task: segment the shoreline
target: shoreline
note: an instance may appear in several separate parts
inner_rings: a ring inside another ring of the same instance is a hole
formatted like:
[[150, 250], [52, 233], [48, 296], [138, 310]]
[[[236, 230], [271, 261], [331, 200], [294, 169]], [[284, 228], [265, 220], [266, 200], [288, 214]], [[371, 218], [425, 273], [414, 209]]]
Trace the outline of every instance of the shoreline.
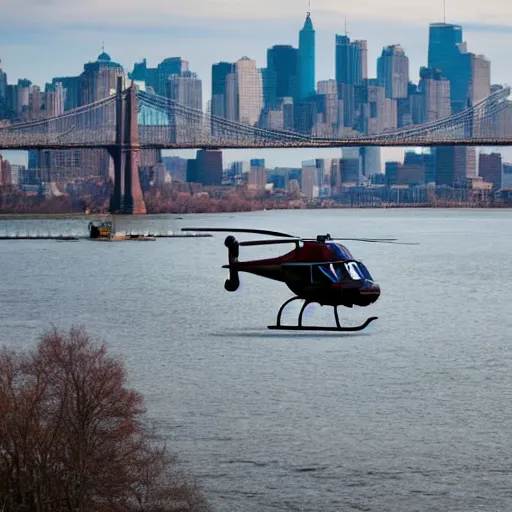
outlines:
[[[223, 213], [246, 213], [249, 211], [257, 212], [283, 210], [335, 210], [339, 209], [362, 210], [423, 209], [451, 209], [472, 210], [476, 209], [487, 210], [512, 210], [512, 205], [510, 204], [488, 206], [475, 204], [439, 204], [435, 205], [427, 204], [411, 204], [407, 203], [397, 204], [391, 204], [387, 203], [380, 205], [346, 205], [342, 204], [316, 207], [306, 206], [302, 208], [261, 208], [250, 210], [241, 210], [210, 212], [199, 211], [181, 212], [149, 212], [146, 214], [116, 214], [116, 217], [139, 217], [154, 216], [175, 215], [179, 216], [184, 215], [203, 215]], [[82, 212], [54, 213], [28, 213], [0, 213], [0, 220], [17, 219], [37, 219], [42, 218], [46, 219], [50, 218], [57, 219], [84, 218], [93, 220], [102, 219], [111, 215], [108, 213], [102, 213], [86, 214]]]

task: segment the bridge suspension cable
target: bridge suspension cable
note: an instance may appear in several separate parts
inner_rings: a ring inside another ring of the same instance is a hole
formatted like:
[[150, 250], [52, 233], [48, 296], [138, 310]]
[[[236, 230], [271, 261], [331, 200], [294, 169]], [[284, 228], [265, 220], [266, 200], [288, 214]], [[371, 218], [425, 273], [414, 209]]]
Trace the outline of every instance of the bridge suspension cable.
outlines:
[[[137, 91], [135, 97], [137, 101], [140, 146], [144, 148], [205, 148], [330, 147], [373, 145], [377, 146], [416, 145], [512, 145], [512, 133], [507, 132], [510, 122], [505, 122], [509, 115], [512, 120], [512, 102], [508, 99], [511, 89], [507, 86], [496, 90], [486, 98], [466, 109], [450, 116], [423, 124], [388, 130], [373, 134], [365, 134], [352, 131], [342, 137], [321, 137], [298, 131], [278, 130], [255, 126], [213, 115], [177, 102], [168, 98], [142, 91]], [[66, 112], [58, 116], [30, 121], [0, 125], [0, 148], [7, 149], [55, 149], [96, 147], [104, 148], [116, 145], [116, 100], [121, 97], [115, 95]], [[127, 90], [123, 94], [123, 101], [128, 101]]]

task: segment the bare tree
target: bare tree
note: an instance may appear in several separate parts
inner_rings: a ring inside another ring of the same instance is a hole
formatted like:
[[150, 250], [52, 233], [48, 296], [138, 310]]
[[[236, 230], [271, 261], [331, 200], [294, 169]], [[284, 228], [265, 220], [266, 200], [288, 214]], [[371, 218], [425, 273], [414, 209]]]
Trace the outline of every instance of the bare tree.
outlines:
[[101, 510], [106, 512], [129, 511], [159, 512], [178, 509], [201, 512], [210, 510], [197, 485], [189, 482], [177, 469], [176, 461], [169, 457], [164, 446], [157, 445], [150, 436], [141, 395], [127, 386], [124, 365], [108, 355], [105, 345], [96, 344], [83, 328], [74, 328], [65, 333], [54, 330], [43, 335], [36, 349], [28, 353], [17, 353], [4, 349], [0, 354], [0, 512], [47, 512], [51, 511], [94, 512]]

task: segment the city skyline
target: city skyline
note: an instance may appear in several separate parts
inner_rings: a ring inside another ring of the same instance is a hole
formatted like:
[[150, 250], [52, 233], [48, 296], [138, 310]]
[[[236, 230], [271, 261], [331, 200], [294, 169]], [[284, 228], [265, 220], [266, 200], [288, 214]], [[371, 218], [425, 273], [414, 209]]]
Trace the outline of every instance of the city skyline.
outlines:
[[[95, 58], [104, 42], [108, 53], [126, 68], [146, 56], [151, 65], [170, 55], [180, 56], [189, 61], [205, 83], [205, 96], [209, 97], [210, 65], [220, 60], [234, 61], [245, 55], [257, 61], [259, 68], [264, 65], [267, 47], [282, 44], [298, 45], [298, 31], [302, 28], [308, 7], [306, 1], [298, 3], [288, 0], [264, 9], [268, 0], [258, 3], [258, 12], [245, 12], [232, 0], [222, 1], [221, 6], [232, 6], [231, 10], [217, 9], [207, 18], [209, 6], [218, 2], [195, 1], [174, 6], [175, 2], [162, 3], [158, 0], [145, 2], [145, 16], [130, 21], [127, 17], [135, 14], [135, 5], [127, 15], [126, 8], [116, 14], [116, 24], [98, 20], [98, 13], [103, 20], [105, 12], [122, 4], [117, 0], [97, 10], [95, 16], [89, 13], [91, 1], [82, 2], [79, 9], [68, 10], [63, 0], [45, 1], [45, 9], [20, 10], [20, 4], [1, 6], [0, 41], [4, 68], [9, 68], [12, 75], [21, 78], [31, 76], [35, 84], [50, 81], [53, 76], [73, 75], [79, 71], [82, 64]], [[352, 5], [349, 13], [341, 7], [335, 7], [330, 0], [314, 2], [311, 10], [317, 38], [317, 80], [333, 78], [335, 34], [344, 34], [346, 25], [350, 38], [368, 40], [368, 61], [372, 63], [369, 70], [371, 76], [375, 75], [374, 64], [383, 47], [400, 43], [411, 61], [411, 78], [415, 77], [420, 66], [426, 65], [428, 24], [443, 20], [443, 4], [411, 7], [402, 0], [394, 0], [378, 13], [364, 11], [364, 4]], [[502, 0], [493, 0], [479, 16], [460, 0], [447, 1], [446, 22], [462, 25], [471, 46], [497, 64], [495, 82], [508, 82], [506, 61], [498, 57], [507, 53], [502, 42], [511, 39], [512, 9]], [[169, 8], [170, 4], [174, 17], [162, 25], [160, 12]], [[189, 16], [187, 9], [192, 4], [202, 5], [202, 9]], [[36, 0], [25, 0], [21, 6], [40, 5]], [[234, 37], [240, 38], [235, 48], [231, 43]], [[393, 10], [393, 4], [401, 4], [398, 13]], [[158, 5], [160, 10], [151, 12], [151, 5]], [[286, 4], [291, 7], [282, 15]], [[499, 16], [489, 10], [494, 7]], [[53, 18], [44, 23], [51, 13]], [[208, 47], [200, 44], [209, 41]], [[40, 12], [45, 16], [35, 17]], [[130, 5], [130, 0], [122, 6]]]
[[[307, 6], [300, 12], [296, 4], [284, 21], [266, 20], [262, 14], [248, 25], [242, 12], [233, 12], [233, 16], [238, 16], [237, 27], [221, 28], [225, 14], [219, 13], [206, 31], [198, 35], [185, 15], [182, 29], [147, 34], [148, 20], [142, 20], [138, 28], [131, 28], [131, 44], [119, 46], [120, 41], [126, 42], [123, 24], [106, 36], [103, 32], [98, 39], [105, 40], [105, 48], [115, 61], [120, 62], [128, 72], [135, 62], [146, 56], [149, 65], [154, 66], [160, 60], [169, 56], [180, 56], [190, 62], [190, 66], [203, 82], [203, 104], [211, 98], [211, 65], [222, 60], [235, 61], [245, 55], [256, 61], [258, 69], [265, 66], [267, 49], [273, 46], [289, 44], [297, 49], [299, 30], [303, 27]], [[88, 37], [81, 39], [81, 44], [61, 46], [57, 52], [48, 54], [44, 49], [58, 43], [62, 34], [57, 31], [35, 48], [33, 44], [34, 38], [41, 37], [46, 29], [39, 23], [34, 32], [19, 34], [6, 42], [16, 25], [16, 13], [9, 7], [1, 11], [11, 13], [0, 20], [0, 41], [2, 45], [2, 66], [8, 74], [11, 84], [18, 78], [27, 78], [40, 86], [57, 76], [77, 74], [84, 62], [93, 61], [101, 42], [91, 45]], [[406, 22], [397, 21], [382, 23], [374, 31], [375, 17], [369, 15], [365, 20], [348, 20], [348, 33], [351, 38], [368, 40], [368, 76], [376, 77], [376, 61], [384, 46], [399, 44], [404, 48], [410, 64], [410, 80], [417, 81], [419, 67], [427, 64], [428, 23], [437, 19], [430, 19], [425, 23], [417, 16]], [[344, 15], [336, 24], [326, 13], [335, 11], [328, 9], [329, 2], [317, 2], [312, 8], [312, 16], [316, 34], [316, 82], [335, 77], [334, 43], [336, 34], [343, 34], [345, 30]], [[504, 26], [473, 24], [450, 19], [450, 4], [447, 21], [462, 24], [469, 50], [477, 54], [483, 54], [492, 61], [492, 83], [511, 82], [507, 78], [506, 59], [500, 61], [496, 56], [506, 50], [502, 40], [511, 36], [481, 37], [489, 32], [499, 32]], [[308, 150], [293, 153], [291, 162], [289, 152], [264, 152], [226, 152], [227, 160], [240, 159], [262, 156], [276, 165], [296, 165], [303, 159], [334, 155], [340, 153], [335, 150], [328, 151]], [[80, 36], [98, 34], [103, 31], [99, 25], [85, 22], [75, 29]], [[402, 150], [385, 150], [385, 159], [402, 154]], [[240, 37], [239, 44], [222, 47], [231, 37]], [[215, 45], [200, 46], [200, 53], [196, 45], [207, 40], [215, 40]], [[134, 41], [138, 44], [136, 53], [127, 56]], [[159, 40], [158, 52], [151, 51], [155, 39]], [[24, 36], [24, 45], [15, 43], [21, 34]], [[169, 39], [179, 39], [178, 44], [166, 45]], [[5, 20], [10, 19], [13, 25], [6, 31]], [[31, 59], [22, 57], [30, 47]], [[201, 18], [196, 18], [195, 27], [201, 26]], [[398, 24], [401, 28], [397, 39], [397, 30], [392, 28]], [[58, 16], [55, 21], [57, 27], [62, 19]], [[58, 0], [51, 5], [60, 5]], [[271, 16], [272, 10], [264, 16]], [[39, 59], [38, 52], [44, 53]], [[255, 39], [255, 29], [259, 35]]]

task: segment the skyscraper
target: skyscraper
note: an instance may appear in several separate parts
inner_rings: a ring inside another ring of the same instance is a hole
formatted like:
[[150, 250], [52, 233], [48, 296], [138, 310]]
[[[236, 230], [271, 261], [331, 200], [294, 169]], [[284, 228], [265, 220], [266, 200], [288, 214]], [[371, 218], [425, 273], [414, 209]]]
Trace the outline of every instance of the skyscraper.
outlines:
[[367, 42], [364, 40], [358, 40], [351, 42], [350, 38], [346, 35], [336, 35], [335, 64], [336, 82], [340, 84], [360, 85], [367, 76]]
[[237, 120], [253, 126], [258, 123], [263, 106], [263, 89], [261, 72], [256, 66], [256, 61], [252, 60], [247, 57], [244, 57], [235, 63], [235, 78], [236, 100]]
[[422, 67], [420, 70], [420, 77], [419, 88], [422, 94], [423, 101], [423, 105], [421, 122], [429, 122], [447, 117], [451, 115], [450, 90], [450, 81], [442, 76], [440, 70]]
[[299, 50], [289, 45], [277, 45], [267, 50], [266, 93], [267, 104], [276, 104], [281, 98], [290, 97], [295, 98], [298, 96], [299, 82]]
[[146, 58], [140, 63], [135, 63], [133, 72], [129, 74], [129, 78], [139, 81], [144, 81], [147, 87], [151, 87], [158, 95], [166, 96], [168, 88], [167, 82], [170, 75], [181, 75], [189, 70], [189, 63], [180, 57], [171, 57], [165, 59], [155, 68], [148, 68]]
[[119, 64], [112, 61], [110, 56], [106, 53], [102, 52], [95, 62], [85, 64], [83, 73], [80, 76], [81, 104], [85, 105], [107, 97], [115, 91], [118, 76], [124, 77], [125, 73], [123, 67]]
[[226, 76], [229, 74], [234, 72], [234, 64], [227, 62], [220, 62], [212, 65], [212, 96], [219, 95], [224, 95], [226, 87]]
[[462, 26], [444, 23], [431, 23], [429, 27], [428, 62], [428, 67], [433, 68], [438, 68], [442, 73], [446, 73], [448, 69], [452, 66], [454, 61], [459, 53], [457, 45], [463, 43], [462, 32]]
[[0, 62], [0, 116], [3, 116], [5, 112], [6, 107], [7, 91], [7, 75], [6, 73], [2, 71], [1, 64], [1, 59]]
[[65, 108], [65, 104], [64, 100], [65, 96], [63, 86], [61, 82], [56, 82], [55, 85], [51, 84], [46, 84], [44, 96], [45, 113], [46, 117], [53, 117], [58, 116], [64, 113]]
[[479, 153], [479, 170], [478, 174], [483, 178], [485, 182], [492, 182], [495, 189], [499, 189], [502, 185], [502, 157], [500, 153], [494, 153], [489, 154]]
[[308, 11], [303, 29], [299, 33], [299, 94], [300, 98], [306, 98], [315, 94], [315, 85], [316, 81], [315, 76], [315, 32], [311, 18], [310, 13]]
[[234, 72], [234, 63], [220, 62], [219, 63], [212, 65], [212, 96], [211, 111], [212, 115], [220, 117], [226, 117], [226, 93], [227, 77]]
[[436, 154], [436, 185], [446, 185], [451, 186], [463, 184], [467, 178], [476, 177], [476, 153], [474, 147], [454, 146], [440, 146], [435, 148]]
[[442, 23], [432, 23], [429, 28], [428, 67], [439, 70], [443, 75], [450, 80], [451, 108], [453, 114], [466, 108], [470, 97], [470, 84], [472, 76], [472, 54], [468, 53], [467, 49], [462, 37], [462, 27], [457, 25]]
[[171, 75], [168, 79], [168, 97], [173, 100], [179, 103], [198, 110], [202, 110], [202, 82], [197, 76], [197, 74], [186, 71], [181, 76], [177, 75]]
[[486, 98], [490, 93], [490, 61], [485, 56], [472, 54], [471, 80], [470, 97], [472, 104], [476, 103]]
[[409, 68], [409, 60], [403, 49], [400, 45], [392, 45], [382, 49], [382, 55], [377, 59], [377, 74], [378, 84], [385, 87], [385, 93], [387, 98], [395, 99], [408, 98]]

